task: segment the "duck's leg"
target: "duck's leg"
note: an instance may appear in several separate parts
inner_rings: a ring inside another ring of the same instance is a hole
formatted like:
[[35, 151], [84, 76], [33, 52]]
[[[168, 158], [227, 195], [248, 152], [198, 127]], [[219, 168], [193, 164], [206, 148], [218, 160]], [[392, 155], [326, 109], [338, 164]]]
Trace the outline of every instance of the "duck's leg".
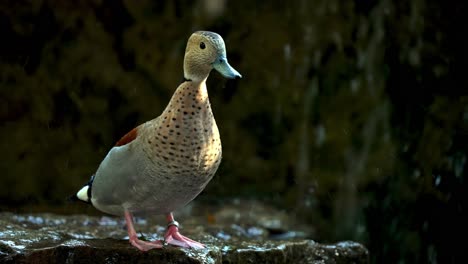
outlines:
[[131, 213], [127, 211], [125, 211], [125, 218], [128, 232], [129, 240], [130, 244], [142, 251], [147, 251], [151, 249], [160, 248], [162, 248], [162, 244], [161, 241], [154, 241], [150, 242], [139, 240], [134, 228], [133, 223], [133, 217]]
[[165, 240], [165, 242], [169, 244], [186, 248], [195, 248], [197, 249], [204, 248], [204, 245], [198, 242], [184, 236], [179, 233], [178, 225], [179, 225], [177, 221], [175, 221], [172, 213], [169, 213], [166, 217], [168, 224], [167, 230], [164, 236]]

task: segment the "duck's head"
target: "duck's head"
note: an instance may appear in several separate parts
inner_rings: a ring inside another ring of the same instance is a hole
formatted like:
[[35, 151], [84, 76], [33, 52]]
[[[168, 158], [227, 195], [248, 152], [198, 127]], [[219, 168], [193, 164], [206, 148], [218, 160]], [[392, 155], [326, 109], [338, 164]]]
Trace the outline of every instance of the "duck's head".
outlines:
[[200, 81], [206, 78], [213, 68], [227, 78], [241, 78], [241, 75], [234, 68], [230, 66], [227, 60], [225, 45], [221, 36], [217, 33], [206, 31], [197, 31], [191, 35], [188, 41], [185, 53], [184, 64], [184, 78], [194, 81]]

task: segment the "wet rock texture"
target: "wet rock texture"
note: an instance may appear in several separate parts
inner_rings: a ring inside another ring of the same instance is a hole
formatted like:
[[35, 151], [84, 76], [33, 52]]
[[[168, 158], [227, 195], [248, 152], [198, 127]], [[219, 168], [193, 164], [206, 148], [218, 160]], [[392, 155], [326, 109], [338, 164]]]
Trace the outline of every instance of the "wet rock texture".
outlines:
[[[332, 244], [321, 244], [308, 239], [313, 233], [311, 229], [289, 221], [285, 214], [257, 206], [250, 213], [240, 210], [239, 206], [228, 205], [207, 216], [191, 216], [186, 212], [179, 212], [183, 233], [206, 244], [206, 248], [201, 250], [185, 249], [169, 246], [159, 250], [152, 250], [148, 252], [140, 252], [128, 243], [124, 222], [122, 218], [77, 215], [66, 216], [51, 214], [20, 215], [11, 213], [0, 213], [0, 263], [221, 263], [225, 264], [230, 263], [369, 263], [368, 250], [361, 244], [349, 241]], [[143, 239], [151, 240], [160, 239], [165, 230], [163, 217], [136, 218], [136, 227]]]

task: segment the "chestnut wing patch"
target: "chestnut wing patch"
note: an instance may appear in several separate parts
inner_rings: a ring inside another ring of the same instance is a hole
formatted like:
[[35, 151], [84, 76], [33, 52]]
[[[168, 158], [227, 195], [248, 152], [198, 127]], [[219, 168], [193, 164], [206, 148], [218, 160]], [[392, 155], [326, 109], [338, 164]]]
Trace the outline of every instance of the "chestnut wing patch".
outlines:
[[119, 140], [117, 142], [115, 145], [116, 146], [120, 146], [125, 145], [131, 142], [137, 137], [138, 133], [138, 127], [137, 127], [133, 129], [125, 135]]

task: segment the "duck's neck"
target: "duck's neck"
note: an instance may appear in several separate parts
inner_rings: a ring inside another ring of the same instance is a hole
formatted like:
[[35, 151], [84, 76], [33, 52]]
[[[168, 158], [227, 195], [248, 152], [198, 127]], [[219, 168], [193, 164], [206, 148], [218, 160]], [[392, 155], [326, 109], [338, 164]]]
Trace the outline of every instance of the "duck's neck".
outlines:
[[184, 71], [184, 81], [197, 83], [206, 82], [207, 79], [209, 75], [209, 72], [205, 74], [206, 73], [197, 73], [193, 74], [189, 71]]
[[194, 116], [205, 113], [208, 109], [211, 113], [211, 111], [206, 84], [207, 77], [200, 81], [186, 81], [179, 86], [172, 97], [168, 105], [161, 116], [168, 116], [168, 118], [172, 118], [176, 116], [180, 116], [189, 115]]

